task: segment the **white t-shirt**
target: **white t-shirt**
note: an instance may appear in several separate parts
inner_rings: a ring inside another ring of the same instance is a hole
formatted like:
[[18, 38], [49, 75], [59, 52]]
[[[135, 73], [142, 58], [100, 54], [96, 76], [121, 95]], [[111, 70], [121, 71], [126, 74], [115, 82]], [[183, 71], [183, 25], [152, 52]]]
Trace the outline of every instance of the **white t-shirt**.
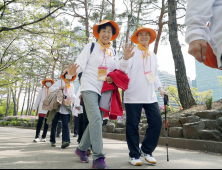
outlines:
[[93, 91], [101, 95], [101, 92], [104, 81], [99, 81], [98, 78], [98, 67], [102, 65], [103, 66], [107, 65], [108, 71], [107, 69], [107, 74], [108, 74], [116, 69], [119, 69], [124, 72], [127, 70], [129, 61], [127, 61], [119, 63], [119, 57], [117, 52], [116, 51], [116, 56], [113, 47], [111, 47], [107, 50], [113, 55], [109, 56], [105, 51], [105, 61], [104, 58], [104, 53], [102, 49], [101, 50], [101, 45], [97, 42], [96, 41], [93, 51], [90, 56], [90, 50], [92, 43], [88, 43], [77, 58], [76, 63], [80, 66], [77, 71], [78, 73], [83, 72], [81, 79], [81, 84], [80, 91]]
[[[149, 57], [148, 55], [148, 59], [146, 64], [146, 59], [143, 59], [143, 52], [136, 47], [135, 46], [134, 51], [135, 53], [133, 57], [129, 59], [128, 75], [130, 80], [128, 90], [125, 91], [124, 96], [124, 103], [153, 103], [157, 102], [157, 97], [155, 91], [156, 90], [160, 87], [161, 87], [161, 83], [158, 77], [158, 71], [157, 58], [155, 54], [153, 52], [149, 51], [150, 56]], [[145, 72], [151, 71], [150, 70], [150, 58], [151, 56], [151, 69], [157, 80], [155, 83], [149, 83], [144, 73], [144, 69], [143, 64], [144, 62], [145, 68]], [[121, 60], [120, 63], [125, 61]]]

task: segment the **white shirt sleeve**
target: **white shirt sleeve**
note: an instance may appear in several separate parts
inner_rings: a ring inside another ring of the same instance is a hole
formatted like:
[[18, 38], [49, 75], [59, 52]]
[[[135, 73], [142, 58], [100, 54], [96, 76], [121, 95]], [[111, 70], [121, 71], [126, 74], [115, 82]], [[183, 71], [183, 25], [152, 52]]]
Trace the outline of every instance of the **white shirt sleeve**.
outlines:
[[79, 98], [81, 94], [80, 87], [76, 95], [75, 100], [75, 107], [80, 107], [80, 98]]
[[80, 66], [77, 70], [77, 73], [83, 72], [83, 71], [85, 68], [90, 56], [90, 50], [92, 43], [88, 43], [84, 48], [80, 54], [79, 55], [76, 61], [76, 63]]
[[75, 101], [75, 94], [74, 85], [72, 84], [70, 88], [70, 94], [71, 92], [70, 96], [70, 100], [74, 105]]
[[153, 52], [152, 56], [153, 55], [156, 61], [155, 62], [155, 76], [157, 81], [155, 82], [154, 83], [155, 90], [157, 90], [161, 87], [162, 87], [158, 74], [158, 62], [157, 57]]
[[36, 99], [35, 103], [33, 107], [33, 110], [37, 110], [38, 107], [41, 101], [43, 88], [39, 91], [39, 92]]
[[201, 39], [207, 41], [205, 42], [209, 42], [211, 39], [210, 30], [207, 26], [207, 22], [209, 22], [210, 21], [213, 14], [212, 12], [212, 8], [215, 1], [216, 0], [187, 0], [187, 9], [186, 14], [185, 23], [187, 26], [187, 28], [185, 38], [186, 43], [190, 44], [193, 41]]

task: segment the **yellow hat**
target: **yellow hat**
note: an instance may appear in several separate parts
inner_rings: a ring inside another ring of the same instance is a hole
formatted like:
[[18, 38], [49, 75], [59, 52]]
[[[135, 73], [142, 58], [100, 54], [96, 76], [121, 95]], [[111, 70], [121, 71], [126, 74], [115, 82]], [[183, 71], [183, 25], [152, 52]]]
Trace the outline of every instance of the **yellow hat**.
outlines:
[[115, 40], [118, 36], [119, 34], [119, 28], [118, 24], [114, 21], [106, 20], [104, 20], [99, 23], [101, 24], [95, 25], [93, 27], [93, 34], [98, 40], [99, 38], [98, 27], [101, 25], [103, 25], [107, 23], [111, 23], [111, 24], [116, 30], [116, 34], [112, 36], [111, 41]]
[[147, 28], [142, 26], [138, 28], [136, 32], [135, 32], [131, 38], [131, 41], [136, 44], [140, 43], [139, 42], [137, 38], [137, 35], [140, 31], [145, 30], [149, 32], [151, 36], [149, 43], [150, 44], [155, 41], [155, 40], [157, 36], [156, 31], [150, 28]]
[[46, 85], [46, 83], [45, 85], [46, 81], [51, 81], [53, 86], [54, 82], [55, 83], [51, 78], [46, 78], [46, 79], [42, 81], [42, 83], [45, 87]]
[[[65, 80], [65, 74], [68, 73], [68, 69], [67, 68], [61, 76], [62, 79]], [[70, 81], [74, 81], [76, 79], [76, 75], [74, 76], [73, 77]]]

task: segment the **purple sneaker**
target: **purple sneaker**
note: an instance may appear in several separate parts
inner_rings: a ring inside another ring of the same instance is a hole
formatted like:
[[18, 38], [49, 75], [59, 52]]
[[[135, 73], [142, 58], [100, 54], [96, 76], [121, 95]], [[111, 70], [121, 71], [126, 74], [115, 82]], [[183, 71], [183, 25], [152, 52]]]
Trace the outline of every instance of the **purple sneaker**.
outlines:
[[81, 162], [84, 163], [89, 163], [89, 160], [86, 154], [86, 151], [81, 151], [77, 146], [76, 152], [75, 150], [75, 154], [79, 156]]
[[93, 161], [92, 169], [109, 169], [106, 164], [104, 160], [105, 160], [105, 157], [101, 157], [97, 159], [98, 160]]

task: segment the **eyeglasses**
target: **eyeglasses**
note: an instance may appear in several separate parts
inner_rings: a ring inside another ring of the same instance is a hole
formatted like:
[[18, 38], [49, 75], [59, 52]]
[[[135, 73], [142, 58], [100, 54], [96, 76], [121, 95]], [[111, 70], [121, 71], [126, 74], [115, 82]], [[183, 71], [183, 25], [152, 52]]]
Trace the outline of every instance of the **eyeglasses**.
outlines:
[[150, 34], [139, 34], [138, 37], [150, 37]]

